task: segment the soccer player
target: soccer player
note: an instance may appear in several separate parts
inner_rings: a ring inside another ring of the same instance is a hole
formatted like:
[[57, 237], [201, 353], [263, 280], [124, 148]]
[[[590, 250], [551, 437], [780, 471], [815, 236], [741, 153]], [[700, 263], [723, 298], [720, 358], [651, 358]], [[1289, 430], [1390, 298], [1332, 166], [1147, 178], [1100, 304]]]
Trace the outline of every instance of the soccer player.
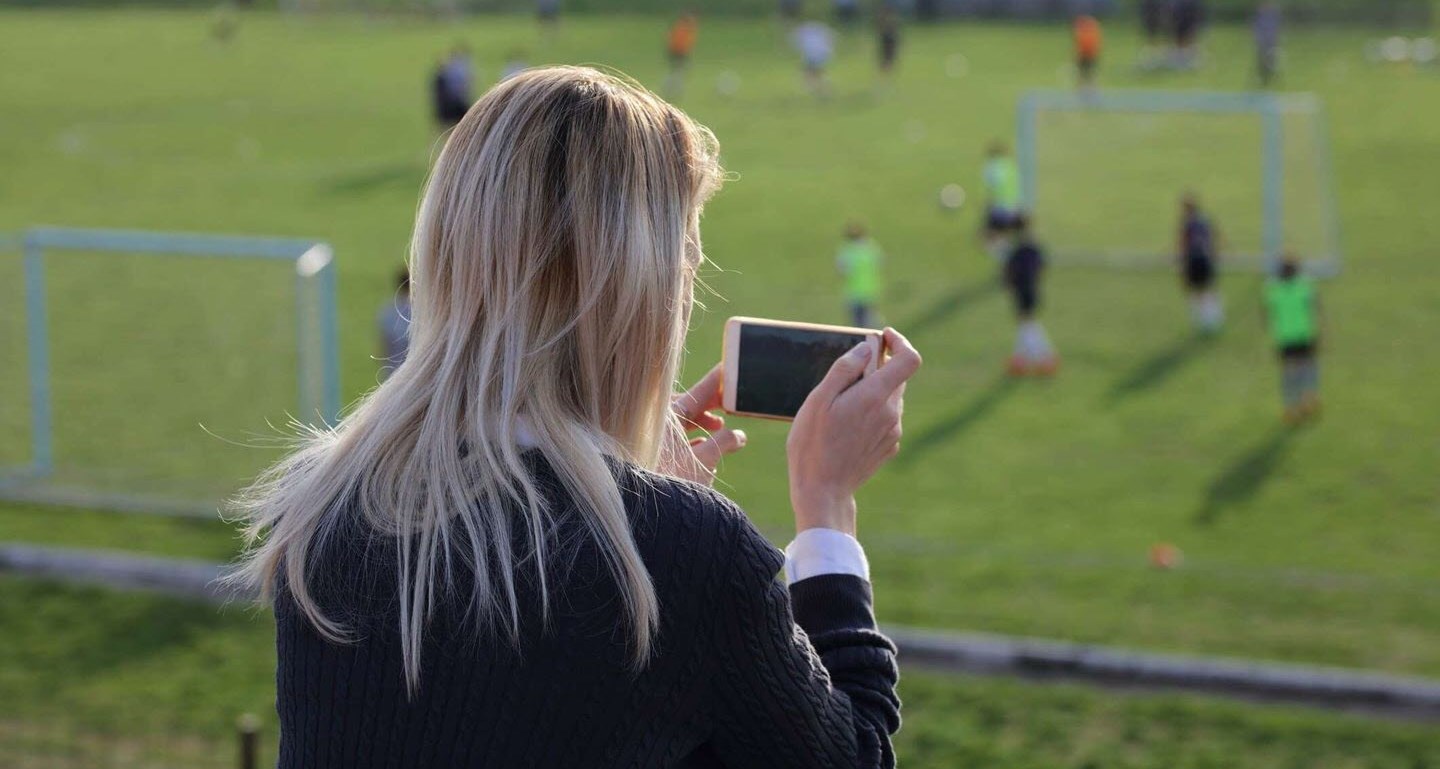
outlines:
[[996, 140], [989, 147], [983, 173], [987, 197], [987, 209], [985, 227], [986, 248], [998, 262], [1006, 258], [1006, 242], [1021, 211], [1022, 197], [1018, 168], [1004, 141]]
[[1273, 0], [1266, 0], [1257, 9], [1253, 24], [1253, 32], [1257, 55], [1257, 73], [1262, 87], [1270, 86], [1277, 72], [1281, 30], [1283, 18], [1279, 4]]
[[1313, 282], [1301, 274], [1299, 262], [1293, 255], [1287, 254], [1280, 266], [1277, 276], [1269, 280], [1265, 288], [1263, 310], [1265, 320], [1280, 357], [1282, 394], [1286, 423], [1297, 424], [1317, 414], [1321, 405], [1318, 393], [1319, 374], [1317, 357], [1321, 330], [1321, 313], [1319, 301]]
[[377, 316], [377, 323], [380, 341], [381, 365], [379, 376], [381, 381], [387, 378], [393, 370], [399, 367], [408, 353], [410, 334], [411, 304], [409, 271], [404, 267], [396, 275], [395, 294], [393, 298], [383, 304]]
[[1208, 216], [1202, 210], [1195, 193], [1187, 193], [1182, 199], [1182, 218], [1179, 235], [1179, 257], [1182, 281], [1188, 296], [1193, 323], [1200, 332], [1210, 334], [1218, 332], [1224, 323], [1224, 309], [1216, 286], [1218, 255], [1216, 246], [1217, 240], [1215, 229]]
[[1037, 317], [1040, 304], [1039, 285], [1045, 263], [1043, 251], [1033, 238], [1029, 217], [1022, 213], [1014, 219], [1015, 240], [1004, 265], [1004, 279], [1013, 299], [1018, 325], [1015, 347], [1008, 364], [1008, 373], [1012, 376], [1025, 376], [1030, 375], [1051, 376], [1058, 372], [1058, 358], [1045, 330]]
[[454, 127], [464, 116], [470, 107], [473, 84], [473, 70], [468, 49], [462, 44], [454, 47], [448, 57], [438, 64], [431, 81], [434, 110], [439, 129], [442, 133]]
[[830, 91], [826, 70], [834, 49], [834, 36], [830, 26], [818, 21], [807, 21], [797, 26], [792, 33], [792, 42], [801, 54], [807, 85], [814, 94], [823, 98], [828, 97]]
[[1094, 88], [1095, 71], [1097, 67], [1103, 44], [1103, 38], [1101, 24], [1095, 17], [1088, 15], [1078, 15], [1074, 21], [1073, 28], [1079, 87], [1086, 92]]
[[561, 5], [561, 0], [537, 0], [537, 17], [540, 25], [542, 38], [550, 40], [559, 24]]
[[663, 89], [668, 99], [678, 99], [683, 89], [684, 71], [698, 36], [698, 20], [694, 12], [686, 11], [679, 16], [670, 28], [667, 40], [667, 51], [670, 67]]
[[1157, 51], [1163, 47], [1164, 35], [1169, 9], [1169, 0], [1140, 0], [1140, 16], [1146, 47], [1147, 58], [1152, 58]]
[[878, 65], [881, 88], [888, 88], [891, 82], [900, 44], [900, 33], [898, 16], [892, 7], [885, 5], [879, 10], [876, 23], [878, 42]]
[[1196, 64], [1198, 56], [1196, 49], [1199, 35], [1205, 19], [1205, 8], [1203, 0], [1175, 0], [1172, 9], [1171, 21], [1175, 39], [1175, 66], [1184, 69], [1193, 68]]
[[881, 275], [880, 271], [883, 254], [878, 245], [870, 238], [864, 225], [859, 222], [852, 222], [845, 228], [844, 239], [836, 258], [837, 269], [844, 278], [845, 297], [851, 311], [852, 325], [863, 328], [872, 328], [877, 321], [875, 306], [881, 295]]

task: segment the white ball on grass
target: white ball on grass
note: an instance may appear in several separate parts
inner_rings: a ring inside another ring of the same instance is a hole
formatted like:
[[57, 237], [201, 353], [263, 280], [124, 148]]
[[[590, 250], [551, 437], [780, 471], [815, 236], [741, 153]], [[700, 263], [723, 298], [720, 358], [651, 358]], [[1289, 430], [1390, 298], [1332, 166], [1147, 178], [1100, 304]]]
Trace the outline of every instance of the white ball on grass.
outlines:
[[951, 183], [946, 185], [940, 190], [939, 197], [939, 201], [942, 208], [952, 211], [962, 208], [966, 200], [966, 194], [964, 189], [959, 184]]

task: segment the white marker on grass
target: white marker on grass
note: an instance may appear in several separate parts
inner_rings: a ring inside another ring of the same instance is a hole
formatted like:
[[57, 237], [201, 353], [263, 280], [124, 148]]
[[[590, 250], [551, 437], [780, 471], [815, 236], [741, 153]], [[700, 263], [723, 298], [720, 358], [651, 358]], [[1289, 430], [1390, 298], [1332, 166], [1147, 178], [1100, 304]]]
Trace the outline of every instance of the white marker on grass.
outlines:
[[966, 200], [966, 194], [964, 189], [959, 184], [951, 183], [946, 185], [940, 190], [939, 197], [939, 201], [942, 208], [952, 211], [962, 208]]

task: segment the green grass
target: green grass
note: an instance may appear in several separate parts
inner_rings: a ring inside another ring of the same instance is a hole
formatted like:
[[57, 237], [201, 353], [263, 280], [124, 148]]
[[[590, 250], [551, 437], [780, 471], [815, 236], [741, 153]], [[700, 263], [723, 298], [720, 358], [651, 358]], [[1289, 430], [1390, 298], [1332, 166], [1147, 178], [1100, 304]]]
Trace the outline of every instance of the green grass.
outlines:
[[[842, 321], [831, 259], [844, 221], [863, 217], [889, 255], [885, 316], [920, 345], [928, 364], [908, 393], [906, 451], [862, 495], [862, 525], [885, 622], [1049, 636], [1157, 649], [1345, 665], [1440, 677], [1440, 488], [1437, 484], [1440, 358], [1429, 339], [1440, 320], [1440, 277], [1433, 268], [1440, 161], [1440, 80], [1428, 73], [1372, 67], [1362, 60], [1367, 32], [1301, 31], [1289, 38], [1286, 84], [1327, 102], [1348, 272], [1322, 289], [1332, 325], [1325, 361], [1326, 416], [1302, 432], [1279, 429], [1274, 365], [1260, 331], [1255, 278], [1225, 278], [1232, 323], [1217, 341], [1193, 341], [1170, 274], [1058, 268], [1048, 277], [1046, 319], [1066, 362], [1056, 382], [1006, 383], [1000, 372], [1013, 333], [1008, 306], [975, 242], [981, 149], [991, 137], [1011, 135], [1014, 101], [1025, 87], [1059, 85], [1069, 41], [1063, 28], [959, 25], [908, 30], [897, 91], [875, 99], [868, 37], [843, 42], [832, 102], [807, 99], [778, 29], [765, 21], [707, 20], [683, 105], [717, 133], [734, 180], [708, 208], [704, 228], [715, 296], [691, 335], [689, 372], [701, 372], [718, 357], [719, 327], [732, 313]], [[373, 320], [404, 250], [433, 141], [425, 106], [426, 67], [458, 37], [472, 44], [487, 79], [517, 44], [536, 62], [602, 62], [657, 86], [663, 76], [662, 18], [578, 19], [543, 46], [528, 18], [485, 17], [455, 27], [414, 20], [248, 17], [231, 45], [210, 41], [206, 13], [0, 12], [0, 232], [40, 223], [318, 237], [332, 241], [339, 259], [343, 374], [347, 399], [374, 385]], [[205, 470], [219, 440], [193, 426], [223, 424], [222, 439], [247, 440], [284, 384], [197, 341], [196, 314], [222, 307], [267, 355], [280, 343], [250, 325], [267, 317], [263, 276], [230, 283], [177, 260], [168, 273], [93, 274], [96, 314], [85, 313], [83, 263], [71, 265], [55, 319], [57, 386], [75, 407], [57, 415], [72, 456], [106, 457], [153, 480]], [[120, 548], [222, 560], [235, 551], [235, 534], [222, 524], [0, 505], [0, 540]], [[750, 447], [726, 463], [721, 483], [777, 541], [788, 536], [782, 427], [752, 423]], [[1126, 67], [1138, 47], [1125, 28], [1111, 29], [1107, 86], [1230, 89], [1248, 85], [1250, 57], [1243, 29], [1221, 29], [1212, 41], [1212, 64], [1199, 74], [1139, 76]], [[0, 458], [23, 456], [24, 388], [13, 366], [0, 379]], [[0, 360], [21, 360], [16, 264], [0, 259]], [[154, 710], [179, 719], [201, 656], [161, 666]], [[1097, 238], [1116, 216], [1102, 195], [1077, 194], [1039, 223], [1090, 221]], [[196, 619], [194, 644], [265, 641], [263, 624]], [[1253, 198], [1253, 177], [1213, 176], [1205, 193], [1222, 201]], [[1185, 550], [1184, 567], [1167, 573], [1146, 568], [1147, 549], [1164, 540]], [[1084, 761], [1044, 752], [1015, 736], [1006, 765]], [[958, 687], [1017, 702], [1059, 696], [989, 682]], [[56, 657], [26, 667], [0, 663], [7, 680], [39, 670], [56, 682], [73, 676]], [[938, 189], [958, 181], [973, 201], [957, 216], [937, 208]], [[229, 719], [236, 705], [264, 709], [263, 680], [206, 718]], [[257, 469], [274, 451], [228, 449], [222, 459]], [[1207, 141], [1221, 169], [1256, 149]], [[128, 397], [143, 387], [186, 421], [159, 427], [167, 412]], [[723, 99], [713, 85], [726, 69], [741, 76], [740, 93]], [[1144, 175], [1156, 162], [1137, 150], [1116, 171]], [[1138, 704], [1110, 720], [1148, 724], [1159, 712]], [[178, 647], [155, 640], [133, 650], [163, 661]], [[122, 353], [86, 368], [108, 332]], [[959, 52], [970, 62], [966, 77], [947, 77], [945, 61]], [[1194, 179], [1173, 178], [1153, 195], [1168, 202]], [[140, 620], [107, 619], [115, 634], [144, 623]], [[126, 611], [103, 600], [96, 616]], [[133, 315], [152, 321], [134, 338]]]
[[[274, 652], [271, 619], [238, 608], [220, 612], [168, 598], [60, 586], [6, 576], [0, 582], [0, 700], [0, 765], [20, 767], [186, 767], [192, 769], [233, 766], [233, 725], [241, 712], [263, 716], [262, 744], [273, 753], [276, 733], [272, 709]], [[1440, 737], [1425, 725], [1384, 723], [1363, 718], [1166, 695], [1119, 696], [1071, 686], [1044, 686], [989, 679], [906, 672], [902, 684], [906, 722], [896, 745], [905, 767], [1075, 767], [1183, 769], [1203, 767], [1440, 767]]]

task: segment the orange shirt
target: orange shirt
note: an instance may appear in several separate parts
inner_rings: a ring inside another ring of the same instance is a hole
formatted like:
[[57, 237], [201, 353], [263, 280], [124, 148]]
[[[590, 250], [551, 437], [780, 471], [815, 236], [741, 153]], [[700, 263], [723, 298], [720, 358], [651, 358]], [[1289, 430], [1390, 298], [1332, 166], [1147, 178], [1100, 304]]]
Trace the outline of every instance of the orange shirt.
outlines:
[[1079, 16], [1074, 23], [1074, 35], [1077, 54], [1083, 57], [1094, 58], [1099, 57], [1103, 44], [1102, 30], [1100, 22], [1092, 16]]
[[694, 47], [698, 34], [698, 21], [692, 16], [682, 16], [671, 27], [668, 46], [670, 53], [680, 55], [688, 55]]

